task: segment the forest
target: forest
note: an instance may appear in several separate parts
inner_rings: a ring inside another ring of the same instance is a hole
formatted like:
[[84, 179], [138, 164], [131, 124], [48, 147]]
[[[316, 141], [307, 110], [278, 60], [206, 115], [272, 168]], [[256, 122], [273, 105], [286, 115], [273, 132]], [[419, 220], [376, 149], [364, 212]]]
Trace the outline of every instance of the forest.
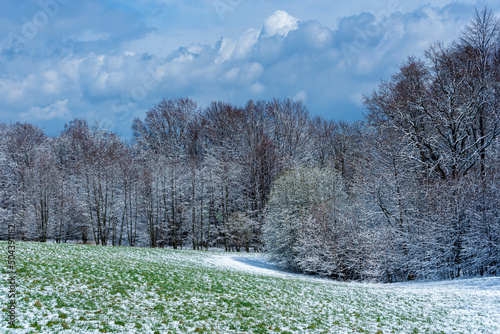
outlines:
[[[464, 276], [500, 274], [500, 50], [500, 22], [489, 9], [476, 12], [473, 19], [450, 45], [434, 42], [421, 58], [409, 57], [392, 77], [364, 96], [365, 121], [336, 121], [312, 116], [304, 103], [289, 99], [249, 100], [243, 107], [217, 100], [202, 109], [191, 98], [168, 98], [151, 107], [143, 119], [135, 119], [132, 124], [133, 140], [128, 144], [105, 126], [75, 118], [56, 136], [49, 136], [40, 128], [30, 123], [0, 124], [0, 226], [15, 223], [16, 240], [122, 246], [187, 248], [201, 250], [217, 248], [227, 251], [266, 251], [280, 264], [295, 271], [343, 280], [365, 280], [392, 282], [419, 279], [446, 279]], [[0, 239], [7, 240], [7, 227], [0, 230]]]

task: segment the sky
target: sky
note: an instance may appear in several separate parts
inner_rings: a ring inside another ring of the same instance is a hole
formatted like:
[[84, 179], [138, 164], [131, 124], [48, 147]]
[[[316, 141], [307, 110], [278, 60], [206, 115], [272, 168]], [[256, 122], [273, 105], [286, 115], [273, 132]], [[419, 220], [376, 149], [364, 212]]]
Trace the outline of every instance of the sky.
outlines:
[[409, 1], [397, 0], [380, 1], [298, 0], [277, 1], [273, 0], [141, 0], [17, 0], [0, 2], [0, 123], [30, 122], [44, 128], [49, 135], [57, 135], [73, 118], [83, 118], [106, 126], [126, 140], [131, 137], [131, 125], [134, 118], [144, 119], [146, 112], [164, 98], [190, 97], [203, 109], [212, 101], [223, 101], [242, 106], [249, 100], [292, 99], [304, 101], [311, 115], [336, 120], [352, 120], [363, 119], [362, 95], [372, 92], [382, 80], [388, 80], [408, 56], [424, 57], [425, 50], [434, 42], [451, 43], [473, 16], [475, 8], [482, 9], [487, 5], [500, 17], [500, 1]]

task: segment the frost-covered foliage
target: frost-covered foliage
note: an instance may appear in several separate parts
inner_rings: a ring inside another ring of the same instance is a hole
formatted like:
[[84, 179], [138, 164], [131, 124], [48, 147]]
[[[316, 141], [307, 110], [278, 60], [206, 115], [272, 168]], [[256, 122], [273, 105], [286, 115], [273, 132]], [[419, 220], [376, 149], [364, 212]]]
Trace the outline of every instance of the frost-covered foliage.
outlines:
[[476, 13], [474, 20], [461, 32], [459, 40], [448, 47], [437, 43], [427, 51], [424, 62], [411, 57], [388, 82], [383, 82], [376, 91], [365, 97], [368, 125], [359, 136], [355, 128], [344, 127], [335, 138], [341, 138], [340, 145], [323, 140], [319, 153], [330, 145], [334, 147], [333, 164], [341, 173], [345, 183], [345, 197], [325, 196], [321, 204], [310, 200], [308, 188], [320, 192], [325, 182], [314, 169], [278, 180], [271, 195], [266, 233], [269, 249], [276, 259], [297, 270], [343, 279], [373, 279], [383, 281], [402, 281], [414, 279], [443, 279], [469, 275], [500, 275], [499, 154], [500, 102], [500, 24], [489, 9]]
[[288, 171], [274, 183], [265, 219], [264, 237], [271, 257], [280, 264], [300, 272], [344, 280], [365, 279], [379, 279], [373, 257], [374, 246], [370, 244], [376, 231], [361, 219], [361, 209], [354, 196], [349, 195], [345, 181], [339, 172], [332, 167], [298, 167]]
[[[437, 43], [427, 51], [424, 60], [409, 58], [389, 82], [382, 82], [378, 89], [365, 98], [373, 145], [366, 147], [365, 156], [371, 165], [359, 174], [366, 180], [359, 189], [369, 195], [365, 200], [366, 209], [390, 241], [384, 241], [392, 251], [380, 264], [381, 278], [388, 281], [418, 278], [452, 278], [464, 275], [489, 274], [496, 275], [500, 273], [499, 157], [498, 140], [500, 125], [500, 60], [500, 22], [489, 9], [476, 13], [474, 19], [460, 34], [459, 40], [447, 47]], [[384, 258], [383, 248], [379, 258]]]
[[119, 245], [184, 248], [188, 245], [195, 249], [216, 247], [234, 251], [263, 250], [262, 233], [263, 214], [272, 184], [279, 173], [290, 165], [311, 159], [312, 147], [315, 142], [309, 140], [314, 129], [305, 106], [302, 102], [293, 100], [251, 101], [244, 107], [236, 106], [223, 102], [214, 102], [202, 111], [190, 98], [163, 99], [148, 111], [143, 120], [137, 119], [133, 121], [134, 141], [128, 145], [101, 124], [90, 124], [84, 120], [76, 119], [68, 123], [60, 134], [53, 138], [46, 135], [42, 129], [28, 123], [0, 124], [0, 207], [2, 220], [16, 223], [16, 238], [23, 240], [93, 243], [103, 245]]
[[266, 214], [264, 230], [267, 248], [272, 255], [274, 259], [294, 269], [308, 268], [304, 261], [304, 252], [299, 246], [303, 244], [305, 238], [309, 233], [311, 216], [315, 210], [319, 210], [325, 203], [339, 203], [345, 195], [343, 183], [339, 173], [330, 168], [300, 167], [289, 170], [275, 182], [272, 189]]

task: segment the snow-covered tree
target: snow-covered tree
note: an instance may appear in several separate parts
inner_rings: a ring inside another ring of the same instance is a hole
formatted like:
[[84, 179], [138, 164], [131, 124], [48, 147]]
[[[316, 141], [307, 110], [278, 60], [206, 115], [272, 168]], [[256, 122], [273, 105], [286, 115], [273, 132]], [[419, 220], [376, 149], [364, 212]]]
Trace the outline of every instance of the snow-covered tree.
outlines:
[[265, 219], [264, 234], [267, 249], [274, 259], [280, 263], [296, 270], [301, 269], [297, 260], [300, 255], [298, 248], [306, 234], [306, 222], [317, 208], [344, 195], [343, 184], [340, 174], [331, 168], [299, 167], [288, 170], [274, 183], [269, 201]]

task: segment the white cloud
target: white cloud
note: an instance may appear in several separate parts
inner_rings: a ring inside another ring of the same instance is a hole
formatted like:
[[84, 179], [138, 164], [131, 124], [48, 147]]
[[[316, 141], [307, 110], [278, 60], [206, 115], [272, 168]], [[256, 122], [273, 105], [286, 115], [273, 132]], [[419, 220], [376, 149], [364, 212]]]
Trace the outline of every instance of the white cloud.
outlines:
[[234, 51], [235, 55], [235, 58], [239, 59], [243, 58], [249, 54], [253, 48], [254, 46], [258, 41], [259, 32], [257, 30], [253, 29], [249, 29], [244, 33], [243, 34], [236, 44]]
[[231, 41], [231, 39], [227, 38], [222, 38], [218, 52], [219, 55], [215, 60], [216, 63], [221, 63], [230, 59], [233, 53], [236, 46], [236, 43]]
[[[91, 0], [70, 5], [83, 10], [70, 17], [62, 15], [63, 11], [48, 24], [26, 45], [11, 49], [2, 46], [0, 61], [2, 72], [0, 79], [0, 106], [2, 121], [15, 121], [21, 118], [30, 121], [66, 118], [70, 116], [108, 118], [115, 129], [128, 135], [132, 117], [143, 117], [144, 112], [163, 98], [190, 96], [204, 107], [209, 101], [219, 99], [242, 105], [249, 99], [292, 98], [306, 100], [311, 113], [332, 117], [351, 114], [361, 118], [360, 92], [370, 92], [381, 79], [388, 79], [409, 55], [421, 56], [432, 40], [448, 41], [455, 38], [458, 31], [473, 15], [473, 5], [463, 3], [422, 5], [420, 0], [411, 5], [403, 4], [398, 14], [389, 6], [363, 0], [359, 8], [352, 4], [332, 4], [324, 0], [299, 3], [295, 0], [285, 3], [272, 0], [265, 3], [259, 0], [258, 5], [245, 2], [226, 14], [222, 23], [209, 5], [214, 22], [209, 17], [186, 12], [182, 20], [172, 17], [177, 13], [164, 10], [176, 23], [166, 22], [161, 15], [148, 21], [157, 25], [145, 27], [141, 17], [133, 17], [133, 12], [111, 17], [104, 2]], [[337, 10], [326, 16], [323, 5]], [[175, 8], [185, 6], [175, 1]], [[3, 31], [6, 36], [14, 27]], [[17, 16], [15, 5], [9, 5]]]
[[258, 82], [253, 84], [252, 83], [250, 91], [255, 94], [262, 94], [264, 91], [265, 93], [266, 87], [261, 83]]
[[307, 92], [305, 90], [301, 90], [294, 95], [292, 99], [296, 101], [300, 101], [299, 100], [305, 103], [307, 100]]
[[221, 63], [233, 59], [243, 59], [250, 55], [253, 50], [254, 46], [258, 43], [258, 39], [260, 32], [254, 29], [246, 30], [238, 40], [234, 42], [230, 39], [226, 38], [222, 38], [220, 42], [220, 46], [218, 50], [218, 56], [215, 60], [216, 63]]
[[49, 94], [56, 94], [60, 93], [61, 83], [59, 72], [55, 70], [49, 70], [45, 72], [44, 71], [43, 76], [44, 82], [42, 86], [43, 91]]
[[41, 120], [64, 119], [70, 119], [71, 115], [67, 107], [68, 99], [64, 99], [66, 100], [58, 101], [45, 107], [32, 107], [29, 111], [25, 113], [21, 113], [21, 118], [29, 121], [36, 120]]
[[92, 53], [91, 54], [81, 57], [82, 61], [78, 64], [78, 68], [80, 81], [82, 83], [88, 82], [94, 80], [98, 76], [102, 66], [103, 62], [104, 56], [97, 56]]
[[2, 98], [10, 103], [15, 103], [23, 99], [25, 89], [27, 88], [29, 81], [27, 77], [25, 80], [19, 81], [10, 79], [6, 79], [0, 80], [0, 95]]
[[276, 10], [272, 15], [265, 19], [264, 24], [262, 31], [262, 37], [269, 37], [277, 35], [282, 36], [286, 36], [289, 32], [297, 29], [298, 25], [299, 19], [296, 18], [290, 15], [286, 12], [282, 10]]
[[224, 75], [225, 79], [229, 80], [227, 81], [232, 81], [236, 80], [239, 74], [240, 70], [239, 68], [231, 68], [231, 69], [227, 71]]
[[241, 74], [240, 79], [245, 82], [252, 82], [256, 80], [261, 76], [264, 71], [263, 67], [260, 63], [256, 62], [252, 62], [244, 65], [242, 69], [243, 70]]
[[69, 59], [64, 59], [58, 62], [57, 69], [60, 75], [65, 76], [70, 80], [73, 82], [78, 82], [79, 78], [79, 67], [83, 60], [82, 58], [75, 58], [71, 59], [67, 58]]

